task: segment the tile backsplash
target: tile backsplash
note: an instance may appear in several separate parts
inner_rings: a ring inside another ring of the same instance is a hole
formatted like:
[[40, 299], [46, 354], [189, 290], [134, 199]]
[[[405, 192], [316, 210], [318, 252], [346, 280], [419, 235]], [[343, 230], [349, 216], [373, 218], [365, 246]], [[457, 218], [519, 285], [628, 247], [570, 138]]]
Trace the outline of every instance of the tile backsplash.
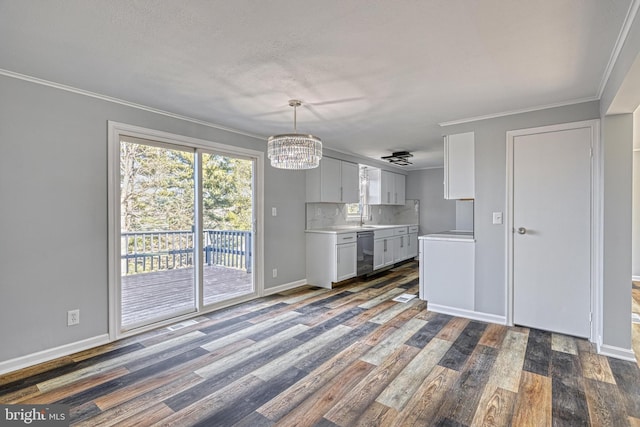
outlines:
[[[407, 199], [404, 206], [382, 205], [369, 205], [369, 217], [364, 218], [365, 224], [382, 225], [405, 224], [419, 224], [419, 200], [413, 200]], [[350, 225], [359, 222], [359, 218], [347, 218], [347, 206], [344, 204], [330, 203], [306, 203], [306, 229], [317, 229], [335, 226]]]

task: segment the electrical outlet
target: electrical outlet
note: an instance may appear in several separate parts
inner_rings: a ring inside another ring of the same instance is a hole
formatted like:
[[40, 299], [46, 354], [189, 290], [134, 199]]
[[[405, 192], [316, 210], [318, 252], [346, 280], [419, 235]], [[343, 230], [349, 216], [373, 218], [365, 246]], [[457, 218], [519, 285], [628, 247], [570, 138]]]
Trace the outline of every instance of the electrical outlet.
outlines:
[[278, 273], [277, 268], [274, 268], [272, 271], [272, 276], [273, 278], [277, 278]]
[[79, 309], [74, 309], [76, 310], [69, 310], [67, 314], [67, 325], [69, 326], [78, 325], [80, 321], [80, 314]]

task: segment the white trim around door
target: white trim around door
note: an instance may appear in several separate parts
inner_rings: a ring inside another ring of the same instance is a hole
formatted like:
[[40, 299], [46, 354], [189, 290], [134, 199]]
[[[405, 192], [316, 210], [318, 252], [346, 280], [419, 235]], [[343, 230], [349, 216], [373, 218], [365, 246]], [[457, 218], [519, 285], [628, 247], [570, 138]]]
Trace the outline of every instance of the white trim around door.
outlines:
[[602, 343], [602, 290], [603, 286], [602, 265], [602, 191], [603, 187], [602, 178], [602, 159], [603, 161], [600, 133], [600, 120], [591, 120], [510, 131], [506, 134], [507, 193], [506, 197], [507, 209], [505, 233], [506, 245], [506, 288], [505, 309], [507, 325], [514, 325], [514, 288], [513, 273], [514, 189], [514, 141], [515, 137], [584, 128], [590, 129], [592, 154], [591, 159], [591, 236], [590, 271], [591, 329], [589, 339], [600, 347]]
[[[111, 341], [148, 330], [167, 325], [230, 305], [262, 296], [264, 292], [264, 231], [264, 153], [260, 151], [199, 139], [112, 121], [108, 121], [108, 262], [109, 340]], [[189, 147], [195, 150], [218, 151], [241, 157], [255, 159], [254, 181], [255, 185], [254, 196], [255, 223], [253, 228], [254, 290], [253, 294], [232, 299], [219, 304], [204, 307], [200, 303], [195, 312], [190, 313], [125, 332], [120, 331], [120, 320], [121, 316], [119, 302], [120, 254], [119, 243], [120, 221], [118, 204], [120, 183], [119, 168], [120, 135], [169, 144]]]

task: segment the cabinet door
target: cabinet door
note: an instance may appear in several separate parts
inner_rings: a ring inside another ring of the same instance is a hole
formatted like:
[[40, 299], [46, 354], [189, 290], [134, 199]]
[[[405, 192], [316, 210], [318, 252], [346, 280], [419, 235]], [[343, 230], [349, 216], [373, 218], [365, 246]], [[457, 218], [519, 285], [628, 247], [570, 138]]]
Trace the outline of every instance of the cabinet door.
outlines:
[[407, 246], [407, 258], [414, 258], [418, 256], [418, 234], [416, 233], [410, 233], [409, 235], [408, 233]]
[[368, 168], [367, 200], [369, 205], [379, 205], [384, 203], [381, 196], [382, 194], [381, 170], [374, 168]]
[[337, 252], [336, 267], [337, 276], [336, 279], [337, 282], [356, 276], [357, 264], [357, 247], [356, 243], [351, 243], [345, 244], [336, 245]]
[[359, 168], [357, 164], [343, 161], [341, 163], [341, 194], [343, 203], [359, 203]]
[[387, 171], [382, 171], [381, 176], [381, 190], [382, 204], [393, 204], [395, 197], [395, 186], [394, 173]]
[[401, 205], [405, 205], [405, 195], [406, 179], [405, 175], [399, 174], [394, 174], [394, 179], [395, 197], [394, 204]]
[[388, 266], [394, 264], [396, 259], [396, 253], [399, 247], [399, 237], [384, 238], [385, 245], [384, 248], [385, 248], [384, 255], [384, 266]]
[[385, 239], [374, 240], [374, 267], [373, 265], [374, 270], [384, 267], [385, 243]]
[[474, 132], [450, 135], [445, 137], [444, 149], [445, 151], [445, 170], [444, 195], [445, 199], [472, 199], [475, 197], [474, 174], [474, 159], [475, 155], [474, 146]]
[[395, 250], [394, 252], [395, 247], [398, 243], [395, 241], [399, 240], [395, 237], [390, 238], [385, 238], [379, 239], [374, 241], [374, 270], [380, 268], [388, 266], [394, 264], [395, 260], [394, 256]]
[[341, 202], [341, 161], [336, 159], [326, 157], [321, 160], [320, 164], [321, 172], [320, 170], [321, 178], [320, 182], [321, 200], [323, 202], [332, 202], [337, 203]]
[[405, 235], [401, 235], [395, 238], [394, 247], [394, 262], [398, 262], [407, 259], [408, 249], [408, 236], [406, 233]]

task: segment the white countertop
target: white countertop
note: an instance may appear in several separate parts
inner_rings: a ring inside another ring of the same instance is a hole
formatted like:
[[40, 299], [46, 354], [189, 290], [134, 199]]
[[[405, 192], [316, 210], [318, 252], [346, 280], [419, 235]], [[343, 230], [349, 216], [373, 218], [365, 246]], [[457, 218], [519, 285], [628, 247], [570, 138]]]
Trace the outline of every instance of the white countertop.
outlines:
[[307, 233], [320, 233], [337, 234], [354, 232], [369, 231], [373, 231], [383, 229], [402, 227], [416, 226], [419, 224], [406, 224], [384, 225], [369, 225], [365, 224], [364, 226], [354, 225], [345, 225], [328, 227], [317, 229], [308, 229], [304, 231]]
[[421, 236], [419, 236], [419, 239], [424, 240], [435, 240], [450, 241], [471, 242], [475, 242], [474, 235], [471, 231], [450, 230]]

